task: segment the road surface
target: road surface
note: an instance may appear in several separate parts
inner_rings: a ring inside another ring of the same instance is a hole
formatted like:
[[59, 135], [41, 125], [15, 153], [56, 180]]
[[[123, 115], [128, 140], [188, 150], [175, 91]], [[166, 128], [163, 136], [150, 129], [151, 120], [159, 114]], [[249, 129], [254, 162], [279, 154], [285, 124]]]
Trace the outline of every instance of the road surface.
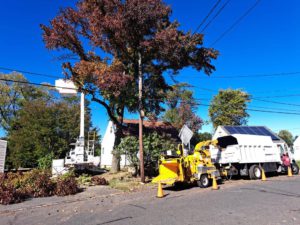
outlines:
[[293, 224], [300, 224], [300, 176], [295, 176], [291, 178], [283, 176], [269, 178], [265, 181], [235, 180], [225, 182], [217, 192], [210, 189], [201, 189], [197, 187], [192, 187], [182, 190], [177, 190], [172, 188], [168, 188], [164, 190], [166, 197], [161, 199], [155, 198], [156, 192], [155, 187], [148, 187], [141, 191], [133, 193], [126, 193], [110, 189], [107, 187], [94, 187], [78, 195], [61, 198], [57, 197], [34, 199], [18, 204], [6, 206], [0, 206], [0, 224], [18, 224], [22, 225], [45, 224], [85, 224], [102, 225], [106, 224], [111, 225], [131, 224], [142, 225], [171, 224], [178, 225], [201, 224], [268, 224], [272, 225]]

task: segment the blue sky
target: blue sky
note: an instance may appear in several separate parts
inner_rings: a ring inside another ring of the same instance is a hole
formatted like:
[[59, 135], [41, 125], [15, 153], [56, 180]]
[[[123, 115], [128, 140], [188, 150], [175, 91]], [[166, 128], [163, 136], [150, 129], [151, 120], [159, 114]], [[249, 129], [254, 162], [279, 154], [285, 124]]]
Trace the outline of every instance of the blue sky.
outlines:
[[[299, 41], [300, 37], [300, 16], [299, 12], [300, 6], [300, 1], [294, 0], [261, 0], [257, 7], [237, 26], [215, 45], [213, 47], [220, 51], [220, 56], [214, 63], [216, 70], [210, 77], [189, 68], [185, 69], [178, 75], [177, 80], [190, 83], [195, 86], [194, 90], [197, 98], [204, 98], [203, 104], [208, 104], [210, 99], [216, 92], [206, 91], [200, 88], [215, 90], [230, 88], [241, 88], [248, 92], [254, 97], [271, 97], [264, 99], [291, 104], [300, 104], [300, 74], [280, 76], [241, 78], [228, 78], [224, 79], [216, 77], [235, 75], [236, 76], [254, 74], [266, 74], [296, 72], [300, 72], [300, 46]], [[47, 0], [40, 1], [32, 0], [17, 0], [7, 1], [1, 0], [0, 27], [1, 32], [0, 39], [0, 67], [4, 67], [62, 76], [61, 62], [56, 59], [58, 54], [46, 49], [42, 41], [39, 23], [48, 24], [49, 20], [53, 18], [61, 7], [74, 5], [75, 1]], [[216, 1], [198, 0], [183, 1], [179, 0], [167, 0], [166, 2], [171, 5], [173, 12], [172, 18], [178, 20], [181, 25], [181, 29], [194, 31]], [[257, 0], [231, 0], [221, 13], [211, 24], [205, 32], [205, 45], [209, 46], [243, 14], [250, 7], [254, 4]], [[287, 129], [297, 136], [300, 132], [299, 115], [275, 114], [249, 111], [249, 125], [265, 125], [276, 131]], [[274, 108], [273, 111], [300, 112], [300, 106], [277, 104], [253, 100], [248, 108], [262, 109], [260, 107]], [[100, 105], [92, 104], [93, 122], [103, 133], [109, 119]], [[54, 84], [54, 79], [29, 75], [25, 74], [28, 79], [33, 82], [49, 82]], [[205, 120], [208, 120], [208, 108], [200, 105], [197, 113]], [[205, 125], [201, 131], [212, 131], [211, 125]], [[299, 95], [291, 97], [273, 97], [283, 95]], [[9, 72], [0, 69], [0, 72]], [[222, 0], [222, 4], [227, 1]]]

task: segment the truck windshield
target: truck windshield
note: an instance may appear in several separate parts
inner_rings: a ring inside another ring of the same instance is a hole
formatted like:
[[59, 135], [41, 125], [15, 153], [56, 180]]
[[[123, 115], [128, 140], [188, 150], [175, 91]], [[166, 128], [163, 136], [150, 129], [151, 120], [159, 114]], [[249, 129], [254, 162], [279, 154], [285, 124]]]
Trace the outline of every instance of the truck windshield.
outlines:
[[277, 145], [277, 147], [278, 147], [280, 151], [280, 155], [283, 155], [285, 152], [283, 147], [281, 146], [283, 145]]

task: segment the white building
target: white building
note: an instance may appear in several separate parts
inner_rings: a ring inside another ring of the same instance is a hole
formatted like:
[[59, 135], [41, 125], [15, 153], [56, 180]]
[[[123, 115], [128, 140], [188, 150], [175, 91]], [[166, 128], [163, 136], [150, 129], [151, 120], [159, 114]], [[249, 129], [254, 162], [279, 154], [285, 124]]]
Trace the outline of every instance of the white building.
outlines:
[[[115, 128], [113, 122], [109, 120], [109, 122], [102, 140], [101, 145], [101, 159], [100, 166], [105, 168], [106, 167], [111, 167], [112, 163], [112, 156], [113, 158], [112, 152], [114, 147], [115, 139]], [[170, 138], [174, 139], [178, 138], [178, 131], [172, 126], [168, 123], [163, 122], [159, 121], [144, 121], [143, 124], [144, 129], [144, 133], [156, 131], [158, 134], [162, 135], [167, 134]], [[126, 135], [138, 136], [138, 120], [133, 120], [123, 119], [123, 124], [127, 129], [125, 131]], [[125, 155], [121, 155], [121, 167], [128, 166], [129, 164], [128, 160], [127, 160]]]
[[293, 145], [294, 152], [294, 156], [295, 160], [299, 161], [300, 159], [300, 136], [298, 136], [294, 142]]
[[[101, 159], [100, 166], [105, 168], [106, 167], [111, 167], [112, 163], [112, 156], [113, 158], [112, 152], [114, 147], [115, 137], [115, 129], [114, 125], [112, 121], [109, 121], [109, 122], [102, 140], [101, 145]], [[122, 155], [120, 165], [121, 163], [121, 167], [128, 165], [128, 161], [126, 159], [125, 155]]]

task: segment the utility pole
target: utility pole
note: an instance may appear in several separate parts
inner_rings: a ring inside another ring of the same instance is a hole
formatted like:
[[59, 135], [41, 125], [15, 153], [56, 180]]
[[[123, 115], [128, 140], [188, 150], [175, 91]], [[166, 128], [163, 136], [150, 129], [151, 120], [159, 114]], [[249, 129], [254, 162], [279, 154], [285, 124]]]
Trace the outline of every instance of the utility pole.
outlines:
[[141, 182], [144, 183], [145, 183], [144, 164], [143, 144], [143, 120], [144, 114], [142, 100], [143, 81], [142, 63], [142, 59], [140, 51], [138, 54], [138, 59], [139, 85], [139, 148], [140, 164], [140, 168]]

